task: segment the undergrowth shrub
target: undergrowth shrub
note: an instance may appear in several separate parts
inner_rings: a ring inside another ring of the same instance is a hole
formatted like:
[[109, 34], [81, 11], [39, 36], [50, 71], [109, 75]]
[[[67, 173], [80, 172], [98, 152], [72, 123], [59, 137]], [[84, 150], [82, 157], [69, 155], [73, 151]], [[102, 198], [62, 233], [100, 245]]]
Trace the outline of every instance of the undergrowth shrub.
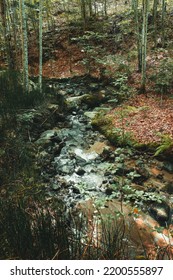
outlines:
[[6, 139], [6, 143], [4, 143], [3, 150], [3, 154], [1, 154], [0, 175], [3, 180], [4, 184], [6, 182], [12, 182], [12, 181], [17, 179], [17, 180], [21, 179], [21, 174], [25, 174], [28, 178], [33, 175], [35, 169], [34, 158], [35, 157], [33, 144], [29, 143], [25, 143], [25, 142], [22, 136], [18, 136], [17, 138]]
[[6, 178], [10, 179], [15, 177], [16, 173], [24, 167], [30, 171], [32, 163], [32, 153], [30, 149], [31, 145], [25, 141], [26, 136], [22, 132], [18, 125], [17, 117], [18, 113], [25, 109], [32, 108], [37, 105], [43, 102], [43, 95], [39, 91], [34, 83], [30, 81], [29, 88], [29, 92], [26, 94], [22, 86], [22, 78], [20, 73], [13, 71], [9, 71], [5, 70], [0, 72], [0, 148], [2, 147], [0, 154], [1, 154], [0, 167], [0, 179], [1, 177], [3, 182]]
[[163, 99], [164, 95], [172, 93], [171, 92], [171, 91], [173, 84], [173, 60], [170, 58], [165, 57], [161, 62], [158, 69], [155, 65], [155, 72], [151, 77], [151, 81], [152, 79], [155, 83], [155, 87], [157, 93], [158, 92], [160, 95], [160, 104], [162, 107]]
[[163, 135], [165, 134], [161, 135], [161, 141], [160, 145], [156, 148], [156, 152], [155, 152], [154, 156], [157, 156], [164, 153], [165, 152], [169, 153], [169, 152], [173, 147], [173, 141], [169, 135]]
[[14, 113], [19, 109], [23, 109], [32, 107], [38, 104], [42, 101], [43, 97], [40, 93], [36, 85], [30, 81], [29, 89], [29, 93], [25, 93], [21, 82], [22, 78], [20, 73], [13, 71], [1, 71], [0, 74], [0, 112], [1, 116], [8, 115], [6, 114]]
[[54, 258], [59, 259], [69, 259], [68, 233], [66, 229], [65, 221], [58, 211], [56, 212], [45, 203], [44, 205], [37, 199], [30, 197], [29, 200], [21, 199], [17, 202], [9, 199], [5, 201], [1, 199], [0, 202], [0, 259], [52, 259]]
[[130, 250], [128, 250], [127, 246], [128, 242], [127, 239], [127, 235], [125, 232], [125, 226], [124, 219], [120, 220], [118, 216], [118, 215], [122, 216], [121, 215], [120, 213], [115, 213], [115, 215], [107, 215], [106, 219], [102, 221], [102, 238], [101, 236], [102, 244], [102, 254], [104, 257], [104, 259], [129, 259], [130, 257]]

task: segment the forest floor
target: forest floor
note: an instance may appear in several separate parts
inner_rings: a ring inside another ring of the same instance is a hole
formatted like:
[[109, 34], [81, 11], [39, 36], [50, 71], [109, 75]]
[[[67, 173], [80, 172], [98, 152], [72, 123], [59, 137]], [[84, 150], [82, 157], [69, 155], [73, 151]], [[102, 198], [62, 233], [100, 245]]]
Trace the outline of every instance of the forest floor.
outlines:
[[151, 94], [147, 97], [145, 94], [141, 94], [129, 99], [128, 101], [124, 103], [122, 107], [116, 108], [110, 112], [110, 116], [114, 116], [112, 122], [115, 128], [122, 128], [122, 123], [121, 119], [117, 116], [124, 108], [124, 112], [126, 109], [130, 110], [128, 114], [124, 113], [123, 118], [123, 128], [125, 133], [133, 133], [133, 137], [140, 143], [146, 144], [150, 143], [161, 142], [161, 135], [169, 135], [170, 138], [173, 139], [173, 100], [168, 97], [163, 100], [162, 105], [159, 97], [155, 94]]

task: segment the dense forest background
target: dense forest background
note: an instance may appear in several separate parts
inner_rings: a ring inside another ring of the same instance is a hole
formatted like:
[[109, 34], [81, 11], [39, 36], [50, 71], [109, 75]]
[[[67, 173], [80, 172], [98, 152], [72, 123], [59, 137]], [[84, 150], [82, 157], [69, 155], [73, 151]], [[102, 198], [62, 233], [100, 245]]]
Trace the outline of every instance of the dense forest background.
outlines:
[[[150, 35], [148, 46], [150, 50], [156, 47], [164, 48], [166, 45], [170, 50], [171, 44], [171, 38], [168, 38], [169, 22], [171, 15], [171, 1], [121, 1], [82, 1], [1, 1], [1, 39], [1, 65], [7, 67], [11, 70], [22, 71], [23, 75], [23, 83], [28, 91], [28, 74], [33, 75], [39, 74], [39, 82], [41, 85], [42, 75], [42, 63], [48, 68], [51, 66], [46, 62], [52, 62], [49, 75], [53, 76], [55, 70], [54, 62], [58, 59], [58, 51], [63, 50], [68, 54], [69, 71], [71, 72], [73, 57], [76, 50], [75, 45], [77, 44], [83, 53], [83, 63], [86, 63], [87, 71], [90, 71], [89, 64], [94, 61], [100, 72], [104, 71], [106, 66], [110, 66], [110, 59], [113, 66], [114, 55], [120, 44], [126, 41], [137, 52], [138, 60], [138, 69], [142, 74], [142, 82], [144, 88], [146, 77], [147, 33]], [[115, 13], [120, 15], [116, 22], [112, 17]], [[109, 55], [113, 56], [108, 58], [108, 53], [105, 52], [112, 43], [112, 50], [109, 49]], [[121, 14], [126, 13], [126, 18], [121, 19]], [[122, 54], [126, 52], [122, 47]], [[104, 45], [98, 44], [104, 41]], [[128, 60], [123, 63], [127, 64]], [[123, 35], [119, 33], [122, 31]]]
[[0, 227], [0, 259], [172, 259], [173, 185], [173, 127], [172, 123], [173, 89], [173, 35], [172, 31], [173, 15], [173, 1], [159, 0], [38, 0], [0, 0]]

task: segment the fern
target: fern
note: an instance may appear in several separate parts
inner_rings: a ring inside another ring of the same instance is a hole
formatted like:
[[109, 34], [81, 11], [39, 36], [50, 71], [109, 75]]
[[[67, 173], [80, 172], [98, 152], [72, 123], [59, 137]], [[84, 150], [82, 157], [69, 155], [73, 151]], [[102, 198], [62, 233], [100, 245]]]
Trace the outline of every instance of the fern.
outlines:
[[168, 150], [173, 147], [173, 141], [169, 135], [162, 135], [161, 138], [162, 136], [162, 141], [161, 145], [158, 146], [154, 155], [155, 156], [157, 156], [162, 153]]

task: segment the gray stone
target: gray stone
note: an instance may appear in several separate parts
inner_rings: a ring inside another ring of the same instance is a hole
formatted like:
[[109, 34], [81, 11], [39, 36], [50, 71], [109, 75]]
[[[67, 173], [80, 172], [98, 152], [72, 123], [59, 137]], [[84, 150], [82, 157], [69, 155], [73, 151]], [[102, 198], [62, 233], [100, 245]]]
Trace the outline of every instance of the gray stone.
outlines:
[[54, 183], [51, 185], [51, 188], [56, 191], [57, 190], [60, 188], [59, 185], [58, 185]]
[[62, 173], [69, 174], [73, 173], [74, 169], [74, 167], [72, 164], [71, 166], [69, 165], [67, 166], [66, 164], [64, 167], [63, 165], [60, 169], [60, 170]]
[[99, 87], [98, 83], [91, 83], [90, 85], [89, 83], [89, 88], [93, 91], [94, 90], [98, 90], [99, 88]]
[[97, 158], [98, 156], [98, 154], [94, 151], [89, 152], [85, 152], [83, 149], [79, 148], [75, 148], [74, 150], [74, 154], [78, 157], [85, 160], [86, 162], [91, 161]]
[[85, 174], [85, 170], [83, 168], [79, 167], [75, 170], [77, 175], [81, 176]]
[[55, 104], [48, 104], [47, 107], [51, 112], [54, 111], [58, 111], [59, 109], [59, 105]]
[[80, 104], [81, 106], [81, 104], [84, 99], [85, 98], [89, 95], [85, 94], [83, 94], [85, 95], [77, 96], [70, 97], [66, 99], [67, 105], [68, 108], [70, 109], [78, 107]]
[[44, 145], [46, 143], [50, 142], [52, 137], [56, 136], [56, 135], [59, 130], [58, 127], [57, 129], [49, 130], [44, 131], [40, 136], [40, 138], [36, 141], [34, 142], [39, 145]]
[[73, 173], [75, 167], [74, 166], [75, 161], [73, 160], [69, 160], [69, 158], [57, 158], [59, 157], [55, 158], [55, 162], [54, 164], [56, 167], [57, 172], [61, 172], [66, 174], [70, 174]]
[[61, 90], [58, 91], [59, 94], [63, 96], [66, 96], [67, 94], [67, 92], [66, 91], [61, 89]]
[[86, 116], [90, 119], [94, 119], [96, 115], [98, 112], [96, 111], [88, 111], [83, 114]]

